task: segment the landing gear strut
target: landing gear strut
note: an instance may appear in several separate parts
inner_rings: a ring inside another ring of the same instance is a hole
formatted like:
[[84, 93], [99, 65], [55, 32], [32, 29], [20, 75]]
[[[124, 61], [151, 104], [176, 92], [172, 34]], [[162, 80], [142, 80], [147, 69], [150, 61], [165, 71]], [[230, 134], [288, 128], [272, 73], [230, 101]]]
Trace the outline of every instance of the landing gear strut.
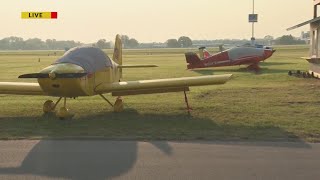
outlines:
[[188, 102], [188, 98], [185, 90], [184, 90], [185, 104], [186, 102], [188, 114], [190, 115], [192, 110], [193, 110], [190, 106]]
[[55, 111], [55, 109], [57, 105], [58, 105], [62, 98], [61, 96], [55, 104], [52, 100], [47, 100], [43, 105], [43, 111], [45, 114], [50, 113], [56, 112]]
[[118, 97], [115, 102], [114, 105], [106, 98], [101, 94], [98, 94], [106, 101], [107, 101], [110, 106], [113, 107], [115, 113], [116, 112], [122, 112], [124, 108], [123, 100], [122, 100], [121, 96], [118, 96]]

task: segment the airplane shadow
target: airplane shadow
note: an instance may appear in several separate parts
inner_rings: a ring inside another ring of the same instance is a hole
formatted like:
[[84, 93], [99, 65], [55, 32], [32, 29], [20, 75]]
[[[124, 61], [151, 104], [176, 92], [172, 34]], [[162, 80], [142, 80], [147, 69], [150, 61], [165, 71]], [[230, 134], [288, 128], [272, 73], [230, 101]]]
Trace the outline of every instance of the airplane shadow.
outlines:
[[209, 68], [211, 69], [198, 69], [192, 70], [192, 71], [202, 75], [215, 75], [217, 73], [235, 73], [246, 72], [250, 73], [246, 68], [232, 69], [215, 69]]
[[[248, 136], [252, 133], [267, 134], [270, 130], [275, 134], [280, 134], [279, 137], [265, 137], [269, 141], [276, 140], [283, 137], [285, 142], [292, 137], [298, 145], [293, 146], [287, 143], [283, 143], [278, 144], [279, 147], [297, 148], [311, 148], [308, 144], [298, 138], [293, 134], [275, 126], [265, 127], [256, 127], [241, 125], [217, 124], [210, 119], [189, 116], [185, 114], [171, 115], [147, 114], [139, 114], [136, 110], [129, 109], [121, 113], [115, 113], [109, 112], [94, 114], [64, 123], [60, 121], [52, 119], [47, 120], [52, 122], [39, 123], [32, 131], [34, 136], [46, 137], [46, 132], [40, 129], [46, 129], [46, 131], [55, 131], [50, 128], [52, 124], [62, 126], [79, 125], [84, 128], [78, 133], [81, 137], [83, 131], [92, 132], [97, 126], [90, 123], [92, 121], [99, 126], [106, 126], [105, 122], [116, 125], [110, 129], [118, 127], [117, 131], [123, 130], [123, 122], [129, 123], [129, 126], [135, 126], [139, 125], [140, 131], [135, 127], [135, 131], [131, 131], [128, 127], [128, 135], [127, 139], [132, 141], [115, 141], [93, 140], [64, 140], [60, 141], [54, 140], [42, 140], [34, 146], [24, 159], [19, 167], [7, 168], [0, 168], [0, 174], [13, 175], [28, 175], [45, 176], [55, 178], [80, 179], [109, 179], [123, 175], [129, 172], [134, 166], [138, 159], [138, 140], [145, 139], [147, 140], [167, 156], [171, 156], [175, 151], [166, 140], [181, 140], [188, 139], [190, 132], [185, 131], [186, 127], [191, 126], [199, 131], [197, 137], [198, 141], [192, 143], [207, 144], [217, 143], [220, 144], [229, 144], [229, 139], [236, 142], [242, 139], [237, 139], [238, 134], [247, 134]], [[203, 131], [212, 131], [217, 137], [215, 142], [206, 142]], [[0, 117], [0, 122], [19, 121], [25, 121], [29, 122], [36, 121], [33, 119]], [[148, 132], [144, 133], [142, 131], [157, 132], [157, 137], [148, 136]], [[219, 138], [219, 134], [224, 134], [227, 132], [231, 133], [230, 137], [220, 136], [223, 138]], [[273, 146], [273, 144], [263, 143], [256, 146]], [[164, 141], [152, 141], [161, 139], [163, 136]], [[247, 143], [250, 146], [255, 146], [256, 144]], [[110, 139], [117, 140], [117, 138], [112, 138], [104, 137]], [[58, 132], [52, 136], [58, 136]], [[96, 134], [88, 134], [89, 137]], [[24, 122], [21, 126], [25, 126]]]
[[283, 69], [274, 69], [263, 67], [260, 68], [262, 69], [258, 72], [250, 71], [246, 68], [242, 67], [235, 69], [204, 69], [192, 70], [195, 72], [202, 75], [214, 75], [216, 73], [247, 73], [257, 75], [268, 73], [280, 73], [287, 74], [289, 70]]
[[287, 62], [270, 62], [266, 61], [268, 62], [261, 62], [260, 65], [263, 66], [275, 66], [286, 65], [299, 64], [297, 63], [293, 63], [289, 62], [291, 63]]
[[[133, 142], [124, 146], [120, 143], [115, 142], [111, 145], [100, 142], [91, 141], [83, 142], [63, 141], [65, 142], [51, 141], [41, 141], [34, 146], [34, 147], [23, 161], [20, 167], [14, 168], [0, 168], [0, 174], [8, 174], [21, 175], [28, 174], [51, 177], [58, 178], [81, 179], [95, 179], [100, 180], [121, 175], [122, 173], [130, 170], [137, 158], [137, 143]], [[85, 152], [94, 152], [89, 154]]]
[[[54, 140], [42, 140], [34, 146], [22, 162], [21, 166], [13, 168], [0, 168], [0, 174], [5, 175], [27, 175], [44, 176], [54, 178], [61, 178], [85, 180], [89, 179], [102, 180], [120, 176], [126, 173], [132, 169], [136, 162], [138, 157], [138, 142], [134, 141], [115, 141], [81, 140], [83, 141], [77, 140], [73, 141], [69, 140], [60, 141]], [[150, 142], [156, 147], [161, 150], [164, 154], [169, 155], [172, 153], [172, 149], [167, 142]]]

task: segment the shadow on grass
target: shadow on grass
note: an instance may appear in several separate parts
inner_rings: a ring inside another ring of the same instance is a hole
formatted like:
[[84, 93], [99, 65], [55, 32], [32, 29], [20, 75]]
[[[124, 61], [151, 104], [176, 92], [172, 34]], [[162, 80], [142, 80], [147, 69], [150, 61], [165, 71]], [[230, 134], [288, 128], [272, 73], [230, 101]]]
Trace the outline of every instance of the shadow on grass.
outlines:
[[133, 109], [126, 109], [123, 113], [104, 112], [76, 117], [71, 120], [59, 120], [53, 116], [33, 117], [0, 117], [0, 139], [26, 139], [30, 138], [43, 139], [83, 139], [90, 138], [120, 140], [194, 140], [251, 141], [300, 141], [297, 136], [278, 127], [270, 125], [263, 125], [251, 126], [237, 122], [229, 121], [229, 123], [218, 122], [211, 118], [205, 118], [193, 116], [189, 116], [186, 112], [179, 114], [167, 114], [155, 113], [151, 114], [145, 113], [140, 113]]
[[275, 66], [286, 65], [299, 64], [297, 63], [291, 63], [285, 62], [287, 63], [283, 62], [271, 62], [265, 61], [267, 62], [261, 62], [260, 65], [263, 66]]
[[213, 68], [209, 68], [211, 69], [199, 69], [191, 70], [199, 74], [204, 75], [214, 75], [216, 71], [217, 72], [232, 73], [238, 72], [236, 73], [245, 72], [251, 73], [249, 72], [251, 71], [249, 71], [245, 68], [229, 69], [223, 69], [219, 68], [215, 69]]
[[193, 71], [202, 75], [214, 75], [216, 73], [246, 73], [255, 75], [264, 74], [282, 73], [287, 74], [289, 70], [285, 69], [276, 69], [261, 67], [261, 70], [257, 73], [253, 71], [249, 71], [248, 69], [244, 67], [239, 67], [241, 68], [233, 69], [220, 69], [222, 68], [214, 69], [201, 69], [193, 70]]
[[280, 69], [266, 68], [262, 67], [261, 70], [261, 74], [282, 74], [287, 75], [289, 70], [290, 69]]
[[[157, 148], [165, 155], [169, 156], [175, 151], [166, 140], [191, 140], [198, 144], [217, 144], [249, 146], [264, 146], [292, 148], [310, 148], [310, 146], [292, 134], [280, 128], [272, 126], [249, 126], [230, 124], [217, 124], [213, 120], [204, 118], [193, 117], [186, 114], [171, 115], [153, 114], [141, 114], [131, 108], [121, 113], [106, 112], [106, 113], [93, 114], [67, 121], [58, 120], [51, 117], [28, 118], [14, 117], [0, 118], [1, 138], [36, 137], [59, 138], [75, 139], [92, 138], [119, 140], [133, 140], [131, 141], [74, 140], [42, 140], [34, 146], [24, 159], [19, 167], [11, 168], [0, 168], [0, 174], [15, 175], [37, 175], [57, 178], [80, 179], [108, 179], [126, 174], [132, 169], [138, 158], [138, 140], [147, 140]], [[294, 144], [289, 143], [288, 141], [294, 141]], [[254, 141], [265, 141], [260, 143]], [[165, 140], [163, 141], [153, 141], [155, 140]], [[277, 141], [276, 143], [270, 141]]]

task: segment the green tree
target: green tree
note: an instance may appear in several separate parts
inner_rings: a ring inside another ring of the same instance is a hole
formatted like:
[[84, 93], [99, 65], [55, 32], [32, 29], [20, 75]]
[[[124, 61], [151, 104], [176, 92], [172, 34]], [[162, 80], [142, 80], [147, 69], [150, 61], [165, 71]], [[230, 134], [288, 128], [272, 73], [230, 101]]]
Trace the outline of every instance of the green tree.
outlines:
[[122, 45], [123, 43], [124, 48], [127, 48], [128, 46], [129, 38], [130, 40], [129, 36], [125, 35], [121, 35]]
[[46, 44], [48, 48], [49, 49], [53, 50], [57, 49], [56, 44], [56, 39], [48, 39], [46, 40]]
[[285, 35], [281, 37], [280, 37], [275, 40], [275, 43], [279, 45], [293, 45], [302, 44], [306, 44], [306, 42], [302, 40], [298, 40], [291, 35]]
[[46, 49], [45, 41], [44, 43], [41, 39], [37, 38], [32, 38], [25, 41], [25, 49], [30, 50], [39, 50]]
[[166, 42], [168, 48], [176, 48], [181, 47], [179, 43], [178, 44], [178, 40], [174, 39], [168, 39]]
[[101, 49], [107, 49], [111, 48], [111, 46], [110, 42], [106, 42], [106, 40], [105, 39], [102, 39], [98, 40], [98, 42], [96, 44], [97, 47]]
[[47, 39], [45, 42], [38, 38], [34, 38], [30, 39], [24, 41], [23, 38], [17, 37], [11, 36], [13, 37], [8, 37], [0, 40], [0, 49], [3, 50], [43, 50], [48, 49], [53, 50], [60, 49], [64, 49], [65, 47], [70, 48], [82, 45], [82, 43], [73, 41], [57, 41], [54, 39]]
[[127, 45], [128, 48], [137, 48], [139, 45], [139, 43], [136, 39], [132, 38], [128, 40]]
[[178, 40], [179, 45], [184, 48], [191, 47], [192, 45], [192, 41], [189, 37], [185, 36], [181, 36]]

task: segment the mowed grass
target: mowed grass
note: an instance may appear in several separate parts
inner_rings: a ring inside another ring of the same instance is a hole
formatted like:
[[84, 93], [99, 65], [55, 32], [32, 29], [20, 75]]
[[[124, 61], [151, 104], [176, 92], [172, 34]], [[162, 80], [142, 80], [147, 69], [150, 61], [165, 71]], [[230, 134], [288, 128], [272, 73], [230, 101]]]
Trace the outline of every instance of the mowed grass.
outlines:
[[[77, 115], [71, 120], [62, 121], [52, 116], [42, 115], [42, 104], [48, 99], [56, 100], [51, 97], [0, 95], [0, 139], [43, 138], [91, 138], [145, 140], [213, 140], [286, 141], [299, 141], [320, 142], [320, 81], [313, 79], [303, 79], [287, 76], [288, 70], [308, 70], [308, 62], [298, 58], [308, 55], [308, 46], [288, 46], [286, 47], [277, 47], [277, 52], [272, 58], [260, 64], [263, 71], [259, 74], [249, 73], [244, 66], [213, 68], [191, 71], [186, 69], [184, 53], [188, 51], [196, 51], [196, 49], [162, 49], [140, 50], [124, 50], [124, 64], [157, 64], [159, 68], [133, 69], [124, 69], [124, 81], [133, 80], [167, 78], [232, 73], [233, 77], [227, 84], [216, 86], [192, 87], [188, 94], [190, 103], [193, 109], [190, 117], [186, 111], [183, 93], [176, 93], [130, 96], [124, 97], [126, 111], [119, 113], [114, 113], [107, 103], [99, 97], [81, 97], [74, 100], [68, 100], [68, 107]], [[19, 82], [24, 81], [37, 82], [33, 80], [17, 79], [20, 74], [36, 72], [49, 65], [64, 52], [57, 52], [55, 57], [52, 51], [44, 51], [22, 52], [0, 52], [0, 81], [8, 81]], [[114, 97], [106, 95], [110, 100], [115, 101]], [[112, 58], [112, 51], [108, 50], [107, 52]]]

